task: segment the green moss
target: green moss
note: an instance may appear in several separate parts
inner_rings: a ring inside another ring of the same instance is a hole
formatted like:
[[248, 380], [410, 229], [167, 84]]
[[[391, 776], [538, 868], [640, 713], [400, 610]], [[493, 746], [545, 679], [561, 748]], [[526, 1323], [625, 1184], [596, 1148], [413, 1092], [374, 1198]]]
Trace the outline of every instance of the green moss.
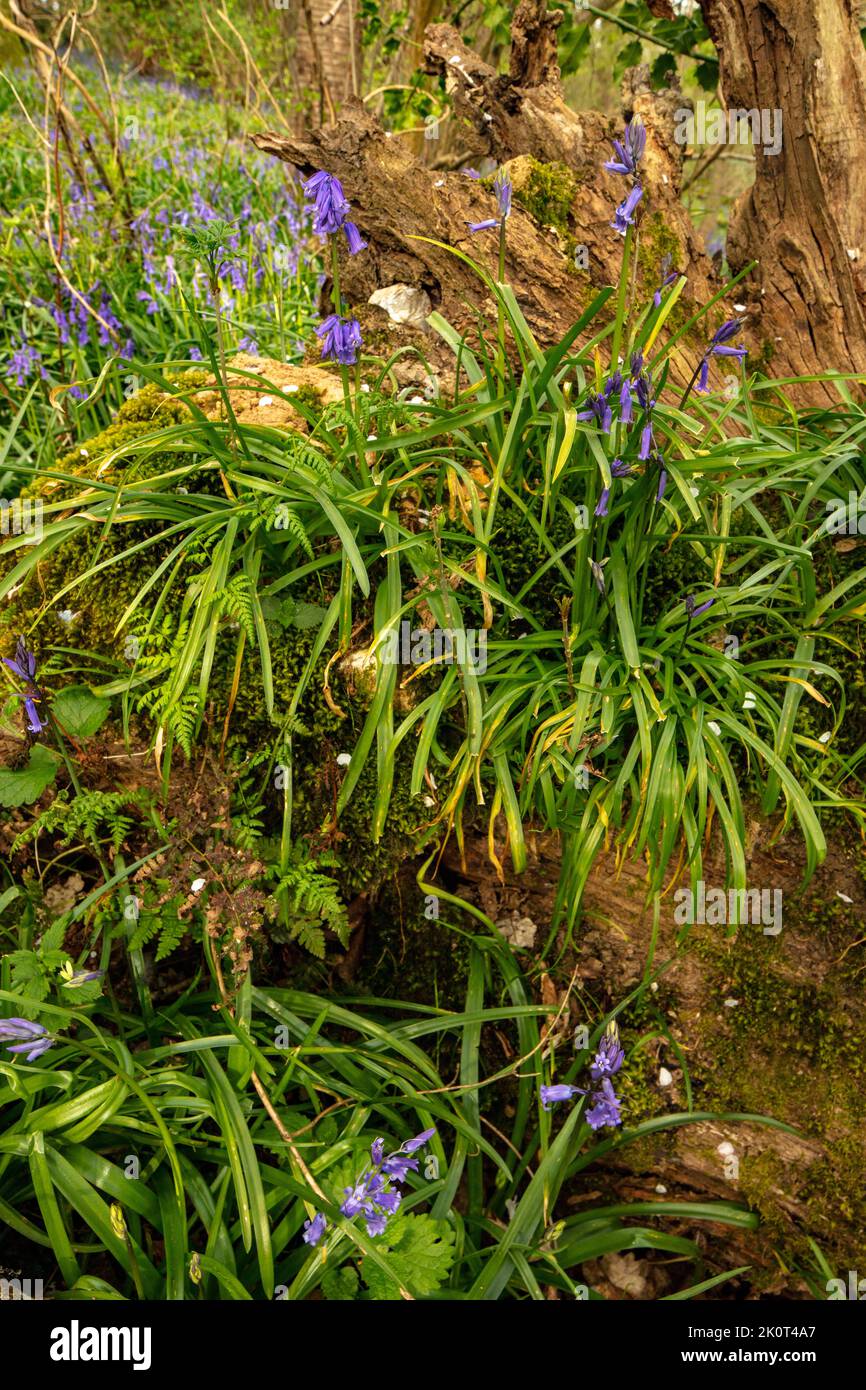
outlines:
[[[804, 1170], [800, 1162], [787, 1168], [776, 1153], [768, 1151], [741, 1159], [739, 1190], [769, 1224], [770, 1234], [798, 1253], [801, 1240], [780, 1203], [778, 1189], [809, 1209], [809, 1230], [840, 1260], [854, 1257], [853, 1241], [866, 1218], [866, 1146], [862, 1143], [866, 1109], [861, 1025], [854, 1018], [837, 972], [830, 971], [822, 981], [791, 975], [782, 938], [770, 939], [755, 931], [741, 930], [735, 940], [695, 939], [690, 945], [709, 967], [710, 998], [701, 1012], [697, 1050], [712, 1060], [701, 1075], [699, 1108], [764, 1114], [792, 1125], [801, 1135], [821, 1140], [827, 1152]], [[787, 914], [786, 936], [795, 928], [794, 912]], [[724, 1006], [725, 998], [736, 998], [738, 1005], [729, 1009]], [[802, 913], [807, 918], [816, 902]], [[838, 921], [827, 930], [839, 931]]]
[[527, 210], [541, 225], [553, 227], [565, 238], [569, 236], [572, 210], [578, 186], [577, 176], [565, 165], [559, 162], [542, 163], [530, 157], [528, 175], [515, 184], [514, 200]]

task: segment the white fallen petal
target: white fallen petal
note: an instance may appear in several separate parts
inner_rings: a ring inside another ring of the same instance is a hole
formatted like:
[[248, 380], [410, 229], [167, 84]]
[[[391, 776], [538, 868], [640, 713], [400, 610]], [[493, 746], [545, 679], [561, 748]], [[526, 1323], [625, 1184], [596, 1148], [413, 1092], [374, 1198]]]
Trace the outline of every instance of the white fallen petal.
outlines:
[[662, 1087], [668, 1087], [672, 1085], [673, 1081], [673, 1077], [670, 1071], [666, 1067], [661, 1067], [658, 1076], [658, 1085]]

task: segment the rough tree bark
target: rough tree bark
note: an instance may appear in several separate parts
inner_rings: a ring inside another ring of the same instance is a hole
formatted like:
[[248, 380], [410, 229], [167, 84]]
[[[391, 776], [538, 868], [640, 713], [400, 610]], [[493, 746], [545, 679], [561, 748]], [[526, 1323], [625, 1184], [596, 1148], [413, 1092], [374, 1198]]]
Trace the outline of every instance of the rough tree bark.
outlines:
[[782, 152], [774, 156], [756, 147], [756, 183], [739, 201], [729, 224], [728, 261], [737, 270], [756, 257], [760, 263], [751, 278], [749, 304], [759, 336], [775, 347], [771, 368], [800, 373], [829, 369], [866, 371], [866, 53], [859, 30], [858, 7], [844, 0], [701, 0], [702, 11], [719, 55], [722, 88], [729, 109], [782, 111]]

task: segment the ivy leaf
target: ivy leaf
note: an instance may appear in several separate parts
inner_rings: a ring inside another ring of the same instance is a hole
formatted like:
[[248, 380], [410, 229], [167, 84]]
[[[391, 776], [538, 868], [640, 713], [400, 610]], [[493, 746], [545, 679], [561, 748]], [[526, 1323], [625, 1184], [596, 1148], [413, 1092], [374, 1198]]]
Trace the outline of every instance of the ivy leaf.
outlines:
[[328, 1270], [323, 1276], [321, 1286], [326, 1299], [330, 1301], [352, 1301], [357, 1297], [359, 1282], [357, 1272], [350, 1266], [344, 1266], [337, 1270]]
[[[439, 1288], [448, 1277], [454, 1258], [455, 1232], [446, 1222], [437, 1220], [426, 1214], [408, 1215], [393, 1218], [382, 1238], [377, 1239], [377, 1246], [406, 1288], [417, 1297], [429, 1295]], [[397, 1282], [385, 1273], [366, 1256], [361, 1263], [362, 1276], [374, 1300], [393, 1301], [401, 1298]]]
[[35, 803], [55, 777], [60, 760], [57, 754], [43, 745], [37, 743], [31, 751], [28, 763], [22, 768], [0, 768], [0, 805], [8, 808]]
[[63, 689], [52, 701], [52, 712], [66, 733], [75, 738], [85, 738], [94, 734], [102, 725], [110, 712], [110, 701], [95, 695], [85, 686], [71, 686]]

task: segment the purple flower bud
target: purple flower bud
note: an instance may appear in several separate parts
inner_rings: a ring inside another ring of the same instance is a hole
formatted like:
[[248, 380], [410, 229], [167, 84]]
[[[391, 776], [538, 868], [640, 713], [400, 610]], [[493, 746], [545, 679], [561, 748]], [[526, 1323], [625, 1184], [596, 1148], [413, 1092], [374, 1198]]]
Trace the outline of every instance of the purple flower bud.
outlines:
[[378, 1167], [382, 1161], [384, 1153], [384, 1144], [385, 1142], [383, 1138], [376, 1138], [371, 1146], [371, 1157], [374, 1167]]
[[630, 423], [632, 419], [632, 413], [633, 405], [631, 389], [628, 380], [624, 380], [622, 386], [620, 393], [620, 418], [623, 423]]
[[418, 1149], [424, 1146], [428, 1141], [436, 1132], [435, 1127], [424, 1131], [419, 1135], [407, 1141], [401, 1146], [401, 1150], [408, 1154], [412, 1154]]
[[662, 468], [660, 473], [659, 482], [656, 498], [656, 502], [661, 502], [666, 491], [667, 477], [666, 469]]
[[608, 509], [610, 494], [610, 488], [604, 486], [594, 513], [595, 517], [606, 517], [608, 514]]
[[710, 608], [715, 603], [715, 598], [711, 598], [698, 605], [692, 595], [688, 595], [684, 601], [686, 610], [689, 620], [699, 616]]

